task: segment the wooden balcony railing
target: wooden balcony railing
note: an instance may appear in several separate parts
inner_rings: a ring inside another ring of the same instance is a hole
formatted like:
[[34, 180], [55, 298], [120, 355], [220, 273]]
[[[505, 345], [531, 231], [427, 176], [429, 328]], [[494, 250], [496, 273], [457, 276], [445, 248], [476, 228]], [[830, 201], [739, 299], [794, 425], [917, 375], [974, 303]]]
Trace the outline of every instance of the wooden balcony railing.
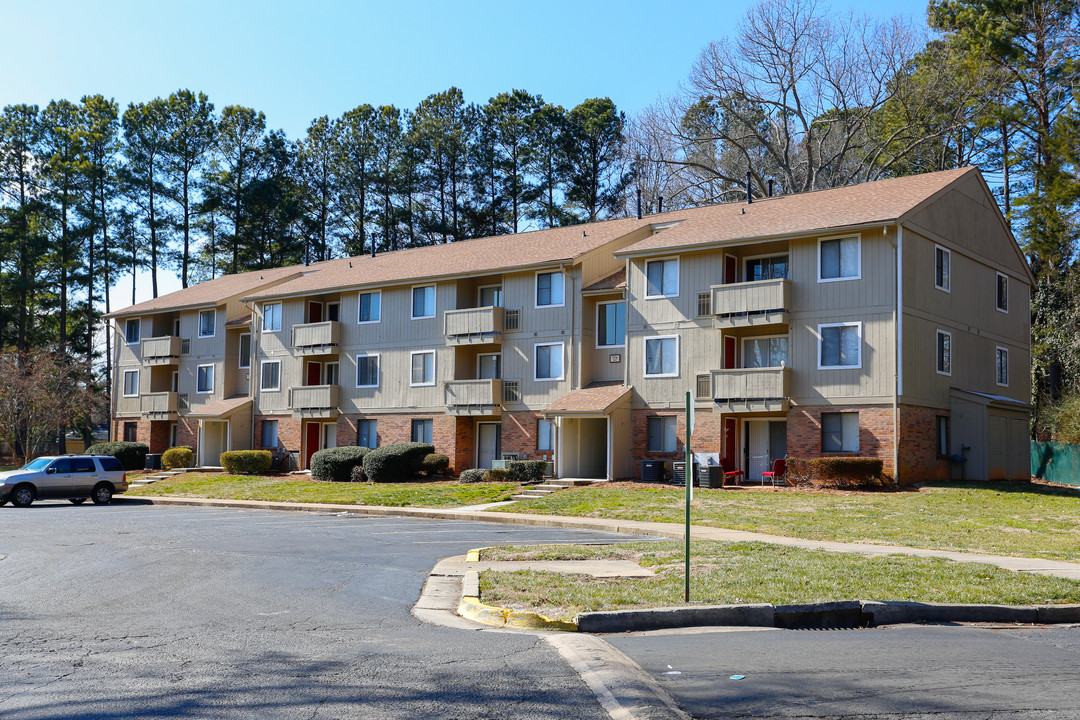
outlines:
[[444, 334], [448, 345], [460, 345], [501, 343], [503, 328], [504, 308], [495, 306], [444, 311]]
[[448, 415], [467, 415], [488, 416], [501, 414], [502, 388], [502, 379], [471, 379], [450, 381], [444, 383], [444, 397]]

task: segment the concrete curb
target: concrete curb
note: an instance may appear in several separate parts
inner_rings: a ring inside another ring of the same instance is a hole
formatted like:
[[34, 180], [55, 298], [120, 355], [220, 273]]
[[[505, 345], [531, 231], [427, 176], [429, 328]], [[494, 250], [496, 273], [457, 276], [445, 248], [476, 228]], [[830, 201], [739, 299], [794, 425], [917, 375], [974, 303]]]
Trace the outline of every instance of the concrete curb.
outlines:
[[574, 623], [549, 618], [538, 613], [517, 611], [484, 604], [479, 597], [479, 587], [478, 572], [469, 570], [463, 577], [461, 600], [458, 607], [458, 615], [482, 624], [500, 627], [506, 626], [534, 630], [576, 631], [579, 627]]

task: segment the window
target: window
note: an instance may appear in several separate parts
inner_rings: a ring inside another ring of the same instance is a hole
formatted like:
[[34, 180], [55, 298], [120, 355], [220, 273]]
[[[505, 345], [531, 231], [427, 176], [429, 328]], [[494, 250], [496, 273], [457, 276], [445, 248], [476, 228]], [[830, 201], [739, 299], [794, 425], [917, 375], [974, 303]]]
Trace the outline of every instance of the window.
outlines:
[[336, 302], [332, 302], [326, 304], [326, 321], [337, 322], [340, 320], [340, 303]]
[[125, 422], [123, 426], [123, 438], [125, 442], [137, 442], [137, 422]]
[[260, 390], [265, 391], [280, 391], [280, 376], [281, 360], [268, 360], [261, 363], [260, 384]]
[[361, 447], [373, 448], [377, 447], [377, 421], [372, 419], [364, 419], [358, 421], [357, 430], [358, 434], [357, 445]]
[[785, 335], [778, 337], [748, 338], [743, 341], [743, 368], [760, 368], [781, 367], [789, 365], [788, 344], [788, 339]]
[[501, 307], [502, 303], [503, 293], [501, 284], [491, 286], [483, 286], [479, 288], [478, 298], [480, 307], [485, 307], [494, 306]]
[[856, 279], [860, 278], [860, 239], [856, 237], [823, 240], [819, 241], [819, 281], [826, 281]]
[[626, 315], [626, 302], [611, 302], [609, 303], [598, 303], [597, 308], [597, 347], [622, 347], [625, 343]]
[[861, 323], [838, 323], [840, 324], [818, 325], [821, 340], [820, 344], [819, 369], [852, 368], [861, 368], [860, 350], [861, 346]]
[[938, 373], [946, 375], [951, 375], [951, 333], [944, 331], [938, 330], [936, 334], [936, 368]]
[[[99, 456], [98, 461], [100, 462], [102, 470], [108, 472], [123, 471], [124, 468], [118, 459], [112, 456]], [[178, 442], [174, 442], [173, 447], [177, 446]]]
[[501, 354], [480, 354], [478, 357], [478, 379], [496, 379], [501, 378]]
[[281, 330], [281, 303], [271, 303], [263, 305], [263, 332], [276, 332]]
[[536, 307], [555, 307], [564, 305], [564, 275], [560, 272], [549, 272], [536, 274]]
[[670, 297], [679, 295], [679, 267], [677, 259], [666, 259], [646, 262], [646, 290], [645, 297]]
[[381, 292], [372, 292], [359, 294], [358, 311], [358, 323], [362, 324], [367, 323], [379, 323], [381, 314]]
[[412, 422], [412, 433], [411, 438], [413, 442], [432, 443], [433, 431], [433, 419], [414, 419]]
[[179, 337], [181, 328], [181, 322], [179, 318], [176, 318], [173, 322], [173, 337]]
[[179, 371], [173, 371], [171, 375], [171, 381], [170, 388], [171, 392], [178, 392], [179, 386]]
[[711, 386], [711, 374], [697, 374], [695, 380], [695, 398], [709, 398], [711, 395], [712, 384]]
[[424, 286], [418, 287], [412, 289], [412, 319], [416, 319], [431, 318], [435, 316], [435, 286]]
[[537, 435], [536, 450], [544, 452], [554, 451], [554, 424], [547, 420], [540, 418], [537, 422]]
[[940, 455], [949, 455], [949, 418], [946, 416], [937, 416], [936, 421], [937, 453]]
[[435, 384], [435, 351], [417, 351], [411, 353], [411, 379], [410, 384], [413, 386], [431, 386]]
[[89, 458], [70, 458], [71, 467], [70, 468], [71, 472], [80, 473], [91, 473], [96, 471], [96, 466], [93, 459]]
[[823, 413], [821, 417], [822, 435], [822, 452], [859, 452], [859, 430], [858, 413]]
[[356, 360], [356, 387], [378, 387], [379, 383], [379, 354], [372, 354], [370, 355], [357, 355]]
[[996, 357], [996, 383], [1000, 386], [1008, 386], [1009, 382], [1008, 367], [1008, 349], [997, 347], [995, 351]]
[[677, 448], [677, 439], [676, 435], [677, 421], [676, 416], [647, 417], [647, 448], [649, 452], [675, 452]]
[[503, 328], [504, 332], [518, 331], [520, 328], [520, 309], [507, 309], [504, 313], [504, 321]]
[[199, 316], [198, 337], [203, 338], [214, 337], [216, 333], [216, 310], [204, 310], [199, 312]]
[[506, 380], [503, 384], [503, 402], [509, 403], [512, 402], [521, 402], [520, 384], [520, 380]]
[[139, 370], [126, 370], [123, 375], [123, 397], [136, 397], [139, 393]]
[[787, 254], [770, 257], [747, 259], [746, 264], [746, 281], [757, 281], [773, 279], [788, 279], [789, 267]]
[[178, 434], [178, 423], [170, 423], [170, 443], [169, 447], [176, 447], [179, 445]]
[[947, 292], [951, 292], [951, 252], [948, 250], [939, 246], [935, 246], [935, 274], [934, 279], [935, 287]]
[[335, 362], [324, 364], [324, 384], [332, 386], [340, 384], [339, 369], [339, 363]]
[[262, 447], [267, 448], [277, 449], [279, 445], [278, 436], [278, 420], [263, 420], [261, 425], [262, 429]]
[[141, 339], [141, 319], [130, 319], [126, 321], [125, 330], [125, 338], [126, 344], [131, 345], [138, 344]]
[[191, 342], [190, 338], [181, 338], [181, 355], [189, 355], [191, 348]]
[[214, 388], [214, 364], [208, 364], [206, 365], [198, 365], [196, 375], [196, 394], [208, 394], [213, 392]]
[[662, 377], [678, 377], [678, 336], [666, 336], [645, 339], [645, 363], [644, 372], [645, 376]]
[[535, 380], [561, 380], [563, 376], [563, 343], [545, 343], [535, 345], [534, 354]]
[[997, 272], [996, 283], [996, 308], [1002, 312], [1008, 313], [1009, 309], [1008, 284], [1009, 277]]
[[712, 302], [711, 291], [697, 294], [697, 316], [701, 317], [705, 317], [712, 314]]
[[241, 369], [246, 369], [250, 368], [251, 341], [251, 337], [250, 333], [245, 333], [240, 335], [239, 340], [239, 362], [238, 367]]

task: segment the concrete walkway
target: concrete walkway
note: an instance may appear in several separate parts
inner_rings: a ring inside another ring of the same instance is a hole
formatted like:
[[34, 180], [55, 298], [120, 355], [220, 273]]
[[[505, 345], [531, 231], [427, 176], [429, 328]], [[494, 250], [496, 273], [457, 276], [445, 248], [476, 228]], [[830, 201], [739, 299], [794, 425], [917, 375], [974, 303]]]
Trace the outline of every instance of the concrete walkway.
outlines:
[[[143, 502], [151, 504], [197, 506], [325, 513], [346, 513], [361, 516], [391, 516], [478, 521], [533, 526], [576, 528], [682, 539], [684, 530], [681, 524], [495, 512], [467, 508], [445, 509], [405, 508], [335, 504], [224, 500], [177, 497], [134, 497], [116, 496], [113, 502]], [[1010, 570], [1080, 580], [1080, 563], [878, 544], [810, 540], [776, 535], [693, 525], [690, 539], [738, 542], [761, 542], [786, 546], [874, 556], [897, 554], [933, 558], [942, 558], [960, 562], [983, 563]]]

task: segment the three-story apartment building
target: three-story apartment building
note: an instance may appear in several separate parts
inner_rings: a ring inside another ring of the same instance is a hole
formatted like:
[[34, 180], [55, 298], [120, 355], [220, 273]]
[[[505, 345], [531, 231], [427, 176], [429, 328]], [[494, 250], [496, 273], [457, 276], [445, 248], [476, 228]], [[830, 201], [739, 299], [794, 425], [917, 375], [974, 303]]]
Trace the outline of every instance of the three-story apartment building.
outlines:
[[696, 420], [692, 449], [721, 455], [754, 480], [778, 457], [847, 454], [878, 457], [903, 480], [943, 477], [1026, 477], [1031, 275], [978, 170], [964, 169], [830, 190], [448, 244], [225, 277], [112, 314], [117, 338], [115, 436], [149, 442], [154, 453], [176, 444], [195, 445], [200, 463], [212, 466], [223, 449], [255, 447], [297, 452], [304, 467], [317, 449], [345, 444], [373, 446], [409, 439], [433, 442], [458, 471], [508, 456], [552, 459], [560, 477], [639, 477], [641, 461], [678, 458], [685, 440], [684, 392], [693, 391]]

